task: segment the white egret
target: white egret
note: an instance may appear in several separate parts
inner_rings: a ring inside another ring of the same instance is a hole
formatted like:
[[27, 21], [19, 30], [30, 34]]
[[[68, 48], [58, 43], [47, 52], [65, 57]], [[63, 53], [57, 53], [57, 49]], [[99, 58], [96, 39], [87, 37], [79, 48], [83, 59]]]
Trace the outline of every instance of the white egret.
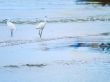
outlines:
[[44, 21], [39, 23], [39, 24], [36, 25], [36, 29], [40, 30], [39, 31], [39, 35], [41, 39], [42, 36], [42, 33], [45, 26], [46, 26], [47, 21], [46, 18], [47, 18], [46, 15]]
[[10, 29], [11, 37], [13, 37], [13, 33], [16, 29], [16, 28], [15, 24], [11, 22], [8, 20], [7, 21], [7, 27]]

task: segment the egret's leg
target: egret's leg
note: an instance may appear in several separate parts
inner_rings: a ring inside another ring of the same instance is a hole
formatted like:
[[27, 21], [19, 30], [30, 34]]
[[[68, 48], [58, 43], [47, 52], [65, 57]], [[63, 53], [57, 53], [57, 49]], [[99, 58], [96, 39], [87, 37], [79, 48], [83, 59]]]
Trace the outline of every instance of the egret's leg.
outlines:
[[41, 30], [39, 28], [39, 35], [41, 39]]
[[11, 30], [11, 37], [13, 37], [13, 30]]
[[43, 29], [41, 29], [41, 34], [40, 38], [41, 38], [43, 31]]

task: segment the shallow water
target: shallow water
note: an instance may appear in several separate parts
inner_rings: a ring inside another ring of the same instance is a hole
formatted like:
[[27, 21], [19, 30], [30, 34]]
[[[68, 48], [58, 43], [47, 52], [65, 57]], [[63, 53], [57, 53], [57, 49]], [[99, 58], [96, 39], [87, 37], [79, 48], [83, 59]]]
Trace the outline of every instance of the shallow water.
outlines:
[[[110, 71], [110, 53], [105, 51], [103, 51], [100, 49], [95, 49], [88, 47], [74, 47], [69, 45], [72, 45], [79, 40], [79, 41], [90, 42], [99, 42], [99, 43], [104, 41], [109, 42], [110, 40], [110, 35], [100, 35], [101, 33], [105, 33], [110, 32], [110, 9], [108, 6], [104, 6], [104, 7], [100, 5], [94, 4], [87, 5], [81, 4], [80, 5], [75, 2], [75, 0], [27, 0], [29, 1], [21, 0], [0, 0], [0, 55], [0, 82], [37, 82], [35, 81], [42, 82], [96, 82], [110, 82], [110, 77], [109, 79]], [[47, 24], [43, 32], [42, 39], [42, 41], [39, 37], [38, 32], [35, 28], [36, 23], [37, 24], [44, 19], [44, 16], [48, 16], [47, 20]], [[17, 29], [14, 33], [14, 37], [10, 38], [10, 31], [6, 25], [6, 19], [10, 19], [13, 23], [15, 23]]]

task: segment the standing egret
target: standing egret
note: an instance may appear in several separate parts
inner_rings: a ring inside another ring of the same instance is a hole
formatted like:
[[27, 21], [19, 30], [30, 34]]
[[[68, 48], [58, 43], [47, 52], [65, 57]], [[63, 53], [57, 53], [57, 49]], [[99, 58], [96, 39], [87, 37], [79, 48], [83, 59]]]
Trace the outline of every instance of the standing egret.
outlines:
[[7, 27], [10, 29], [11, 37], [13, 37], [13, 33], [16, 29], [15, 24], [11, 22], [8, 20], [7, 21]]
[[44, 21], [39, 23], [39, 24], [36, 25], [36, 29], [40, 30], [39, 31], [39, 35], [41, 39], [42, 36], [42, 33], [45, 26], [46, 26], [47, 21], [46, 18], [47, 18], [46, 15]]

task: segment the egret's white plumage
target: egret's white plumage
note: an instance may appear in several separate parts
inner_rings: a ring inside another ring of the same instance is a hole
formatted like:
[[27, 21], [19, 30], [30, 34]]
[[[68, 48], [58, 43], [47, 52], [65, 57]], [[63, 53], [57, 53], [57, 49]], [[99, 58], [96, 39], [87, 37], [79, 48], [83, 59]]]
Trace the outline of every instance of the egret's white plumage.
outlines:
[[43, 29], [45, 27], [46, 23], [47, 22], [40, 22], [40, 23], [36, 25], [36, 29]]
[[40, 22], [40, 23], [36, 25], [36, 29], [40, 30], [39, 31], [39, 35], [41, 39], [42, 36], [42, 33], [44, 28], [46, 25], [47, 21], [46, 20], [46, 16], [44, 22]]
[[11, 22], [8, 20], [7, 22], [7, 26], [10, 30], [11, 34], [11, 37], [13, 37], [13, 33], [16, 29], [16, 28], [15, 24]]

